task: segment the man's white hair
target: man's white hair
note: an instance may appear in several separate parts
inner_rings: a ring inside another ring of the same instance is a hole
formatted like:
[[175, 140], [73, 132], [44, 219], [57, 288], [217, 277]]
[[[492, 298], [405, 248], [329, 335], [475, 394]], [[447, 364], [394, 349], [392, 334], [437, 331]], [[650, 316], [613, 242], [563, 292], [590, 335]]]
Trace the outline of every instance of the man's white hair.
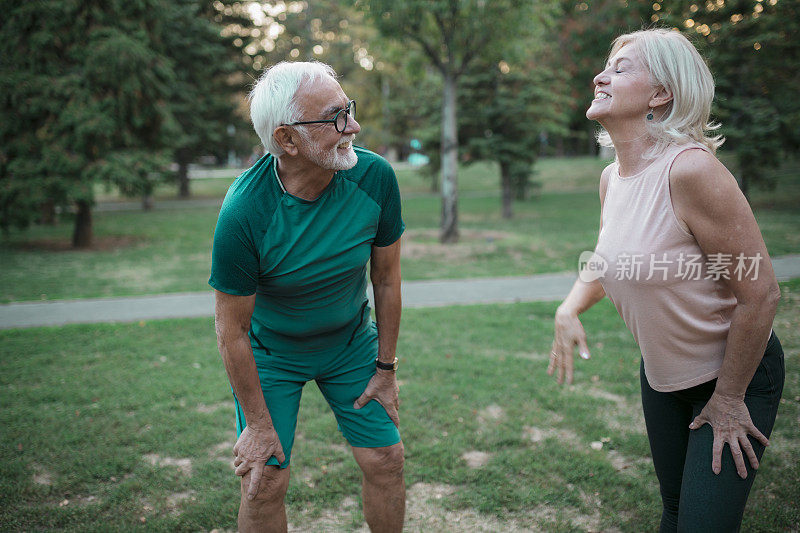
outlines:
[[326, 76], [336, 79], [336, 73], [329, 65], [319, 62], [280, 62], [265, 71], [254, 86], [249, 95], [251, 120], [255, 130], [267, 151], [277, 158], [285, 152], [275, 141], [273, 135], [275, 129], [282, 124], [288, 124], [300, 120], [300, 111], [294, 97], [299, 89]]
[[[657, 143], [647, 156], [655, 156], [671, 143], [681, 144], [692, 141], [705, 145], [713, 153], [724, 141], [723, 136], [711, 136], [706, 133], [719, 128], [719, 124], [709, 122], [711, 107], [715, 90], [713, 77], [706, 63], [689, 40], [678, 31], [662, 29], [649, 29], [621, 35], [613, 42], [609, 58], [613, 57], [623, 46], [630, 44], [634, 45], [650, 74], [653, 87], [662, 86], [672, 91], [673, 100], [665, 106], [663, 116], [646, 122], [649, 133]], [[597, 139], [601, 145], [609, 147], [614, 146], [607, 131], [601, 131]]]

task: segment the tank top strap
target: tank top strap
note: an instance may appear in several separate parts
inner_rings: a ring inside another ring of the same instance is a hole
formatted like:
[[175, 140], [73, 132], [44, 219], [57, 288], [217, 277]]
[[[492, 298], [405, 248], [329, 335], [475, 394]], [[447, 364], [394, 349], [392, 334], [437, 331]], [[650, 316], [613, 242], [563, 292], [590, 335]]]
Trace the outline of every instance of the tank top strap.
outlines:
[[664, 155], [666, 163], [666, 175], [668, 176], [675, 161], [679, 155], [689, 150], [695, 149], [699, 149], [709, 153], [711, 152], [706, 146], [696, 142], [687, 142], [689, 143], [678, 144], [674, 144], [668, 147]]

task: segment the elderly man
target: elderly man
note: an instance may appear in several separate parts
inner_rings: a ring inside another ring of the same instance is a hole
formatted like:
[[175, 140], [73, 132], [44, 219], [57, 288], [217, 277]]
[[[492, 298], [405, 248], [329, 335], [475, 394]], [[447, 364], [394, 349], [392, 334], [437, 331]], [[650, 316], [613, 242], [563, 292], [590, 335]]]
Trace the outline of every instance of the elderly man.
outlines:
[[[289, 480], [289, 464], [302, 388], [313, 378], [329, 404], [363, 474], [364, 515], [371, 531], [401, 531], [405, 509], [404, 451], [399, 432], [396, 346], [401, 312], [400, 279], [400, 237], [403, 231], [398, 185], [390, 165], [374, 153], [352, 146], [360, 127], [355, 117], [356, 102], [347, 98], [330, 67], [321, 63], [283, 62], [266, 71], [251, 92], [251, 119], [268, 153], [233, 183], [222, 205], [214, 237], [210, 283], [215, 290], [217, 344], [234, 393], [239, 437], [234, 449], [236, 474], [242, 477], [239, 531], [285, 531], [287, 527], [284, 499]], [[366, 292], [366, 265], [369, 260], [377, 325], [372, 320]]]

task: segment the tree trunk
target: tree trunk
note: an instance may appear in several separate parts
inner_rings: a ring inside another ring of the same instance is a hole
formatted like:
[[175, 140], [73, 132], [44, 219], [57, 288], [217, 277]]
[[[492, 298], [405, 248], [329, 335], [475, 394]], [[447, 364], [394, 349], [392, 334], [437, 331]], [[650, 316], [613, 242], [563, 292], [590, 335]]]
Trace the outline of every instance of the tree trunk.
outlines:
[[442, 211], [440, 242], [445, 243], [457, 243], [459, 238], [457, 205], [458, 201], [457, 180], [457, 159], [458, 149], [456, 107], [456, 78], [452, 72], [446, 72], [444, 77], [442, 125], [441, 147]]
[[142, 195], [142, 211], [149, 211], [153, 209], [154, 204], [153, 200], [152, 193], [146, 192]]
[[513, 187], [510, 164], [508, 163], [500, 163], [501, 179], [501, 188], [502, 210], [502, 217], [505, 219], [511, 219], [513, 216], [512, 210], [513, 194]]
[[74, 248], [87, 248], [91, 246], [92, 242], [92, 217], [91, 206], [88, 201], [78, 201], [76, 204], [77, 208], [72, 243]]
[[54, 226], [56, 223], [56, 213], [55, 204], [53, 200], [47, 200], [42, 203], [41, 208], [40, 223], [44, 225]]
[[514, 179], [511, 180], [513, 188], [514, 195], [514, 199], [521, 201], [526, 201], [529, 197], [529, 193], [531, 186], [531, 181], [527, 176], [521, 175]]
[[190, 184], [188, 174], [188, 159], [180, 156], [177, 156], [178, 172], [179, 198], [190, 198]]
[[559, 157], [564, 157], [565, 155], [565, 149], [564, 136], [560, 134], [557, 138], [556, 145], [556, 155]]

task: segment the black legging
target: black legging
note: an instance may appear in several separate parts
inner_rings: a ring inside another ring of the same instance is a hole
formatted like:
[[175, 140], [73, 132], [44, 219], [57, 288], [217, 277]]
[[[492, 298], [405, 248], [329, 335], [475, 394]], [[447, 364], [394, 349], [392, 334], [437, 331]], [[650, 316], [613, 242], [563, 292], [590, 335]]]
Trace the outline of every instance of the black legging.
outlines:
[[[712, 427], [707, 423], [697, 430], [689, 430], [689, 424], [701, 411], [714, 391], [717, 379], [688, 389], [667, 393], [657, 392], [648, 385], [642, 364], [640, 371], [643, 410], [655, 469], [659, 480], [663, 506], [660, 532], [731, 532], [739, 530], [746, 501], [756, 473], [744, 455], [748, 473], [746, 480], [739, 477], [728, 445], [723, 450], [721, 473], [717, 476], [711, 470], [713, 435]], [[772, 332], [764, 355], [746, 391], [745, 401], [754, 425], [768, 438], [773, 427], [783, 387], [785, 374], [783, 350], [777, 336]], [[750, 436], [750, 441], [760, 461], [765, 447]]]

